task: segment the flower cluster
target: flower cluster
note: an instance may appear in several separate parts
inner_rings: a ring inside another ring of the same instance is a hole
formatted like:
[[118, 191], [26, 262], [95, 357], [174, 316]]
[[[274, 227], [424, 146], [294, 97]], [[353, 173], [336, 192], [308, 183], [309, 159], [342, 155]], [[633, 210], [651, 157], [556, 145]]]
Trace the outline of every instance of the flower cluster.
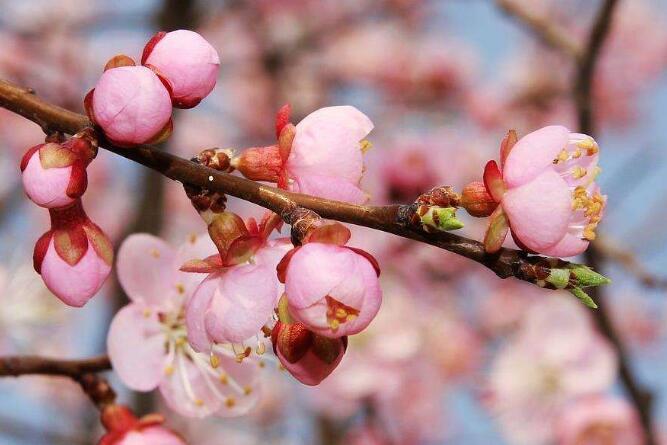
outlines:
[[51, 221], [51, 229], [41, 236], [36, 243], [34, 251], [34, 268], [42, 277], [47, 287], [67, 305], [81, 307], [100, 289], [110, 272], [113, 259], [113, 250], [107, 235], [87, 217], [80, 200], [87, 187], [87, 167], [97, 153], [97, 142], [90, 131], [84, 131], [63, 142], [57, 139], [28, 149], [21, 162], [22, 180], [26, 194], [34, 203], [49, 210]]
[[107, 139], [117, 145], [127, 147], [145, 143], [157, 143], [166, 140], [172, 132], [172, 106], [180, 108], [192, 108], [211, 92], [216, 83], [220, 61], [216, 50], [199, 34], [186, 30], [178, 30], [167, 33], [159, 32], [145, 45], [140, 66], [136, 66], [134, 60], [124, 55], [115, 56], [107, 63], [104, 73], [85, 99], [85, 107], [91, 121], [102, 129]]

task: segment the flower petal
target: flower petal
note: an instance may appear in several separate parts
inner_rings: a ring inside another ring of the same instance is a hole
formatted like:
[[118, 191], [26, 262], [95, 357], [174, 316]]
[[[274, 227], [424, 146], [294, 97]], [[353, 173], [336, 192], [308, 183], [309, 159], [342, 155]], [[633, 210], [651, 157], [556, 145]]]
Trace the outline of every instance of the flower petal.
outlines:
[[522, 186], [508, 190], [503, 198], [502, 206], [509, 219], [511, 230], [527, 248], [540, 253], [559, 242], [566, 234], [572, 210], [571, 192], [563, 179], [554, 170], [547, 170], [536, 178]]
[[292, 188], [296, 192], [324, 198], [331, 199], [357, 204], [364, 204], [368, 199], [368, 195], [353, 183], [345, 179], [331, 176], [313, 175], [301, 175], [296, 178]]
[[278, 286], [275, 269], [266, 266], [249, 264], [231, 268], [220, 278], [218, 290], [213, 297], [206, 314], [205, 323], [208, 334], [215, 340], [222, 343], [238, 343], [256, 334], [272, 315], [275, 302], [278, 296]]
[[137, 391], [149, 391], [157, 387], [164, 374], [166, 356], [164, 344], [165, 338], [162, 333], [157, 313], [151, 311], [141, 304], [131, 303], [120, 310], [115, 316], [111, 324], [107, 339], [107, 348], [114, 369], [122, 381], [130, 388]]
[[526, 183], [536, 177], [546, 168], [551, 166], [558, 153], [567, 146], [569, 138], [569, 130], [562, 126], [547, 126], [525, 136], [518, 141], [507, 156], [503, 170], [503, 176], [506, 183], [509, 187], [516, 187]]

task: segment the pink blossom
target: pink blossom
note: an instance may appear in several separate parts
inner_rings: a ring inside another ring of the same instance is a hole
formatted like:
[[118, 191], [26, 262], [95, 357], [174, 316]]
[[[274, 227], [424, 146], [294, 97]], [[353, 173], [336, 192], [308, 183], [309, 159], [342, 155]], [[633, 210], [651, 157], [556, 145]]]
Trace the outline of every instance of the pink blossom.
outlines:
[[116, 144], [123, 146], [130, 146], [159, 140], [170, 131], [172, 107], [169, 93], [156, 74], [148, 68], [140, 66], [124, 66], [106, 70], [99, 80], [87, 99], [87, 110], [91, 119], [96, 124], [100, 126], [109, 140]]
[[282, 364], [297, 380], [306, 385], [315, 386], [331, 374], [341, 361], [347, 348], [347, 337], [331, 338], [325, 337], [312, 332], [303, 323], [285, 323], [278, 321], [272, 331], [272, 340], [274, 352]]
[[368, 117], [352, 106], [334, 106], [320, 109], [310, 114], [296, 125], [296, 131], [290, 152], [285, 163], [285, 168], [288, 176], [293, 182], [291, 188], [296, 191], [326, 198], [335, 199], [356, 203], [363, 203], [367, 198], [358, 185], [363, 173], [363, 154], [360, 143], [373, 129], [373, 124]]
[[289, 123], [290, 106], [285, 106], [279, 111], [276, 121], [276, 128], [279, 140], [277, 145], [247, 149], [232, 162], [245, 176], [253, 179], [277, 182], [279, 187], [310, 195], [361, 204], [367, 200], [367, 195], [358, 187], [363, 174], [363, 152], [368, 145], [363, 140], [373, 128], [373, 124], [368, 117], [352, 106], [338, 106], [322, 108], [308, 115], [295, 127]]
[[595, 230], [603, 214], [606, 197], [601, 195], [595, 180], [600, 170], [597, 165], [599, 148], [596, 142], [589, 136], [570, 132], [563, 126], [548, 126], [522, 137], [514, 146], [506, 137], [501, 150], [502, 174], [493, 160], [488, 163], [484, 175], [485, 184], [490, 194], [500, 205], [491, 217], [492, 221], [485, 243], [488, 251], [496, 251], [501, 245], [509, 226], [515, 239], [520, 246], [528, 250], [552, 256], [568, 257], [582, 253], [588, 247], [589, 241], [595, 239]]
[[119, 441], [115, 443], [118, 445], [185, 445], [184, 439], [176, 435], [171, 431], [165, 428], [158, 426], [153, 426], [137, 431], [130, 431]]
[[609, 389], [615, 381], [617, 365], [616, 357], [610, 344], [593, 330], [585, 309], [574, 300], [563, 296], [550, 298], [529, 309], [515, 338], [501, 349], [492, 364], [490, 373], [489, 406], [497, 417], [504, 434], [515, 444], [544, 444], [553, 440], [555, 432], [554, 419], [568, 403], [579, 397], [598, 393]]
[[288, 301], [290, 314], [314, 332], [332, 338], [355, 334], [366, 328], [376, 315], [381, 305], [382, 295], [378, 279], [378, 271], [365, 252], [360, 253], [347, 247], [311, 242], [295, 250], [287, 260], [285, 279], [285, 289]]
[[171, 87], [173, 105], [180, 108], [191, 108], [195, 106], [212, 91], [216, 83], [220, 64], [218, 53], [200, 34], [187, 30], [178, 30], [166, 33], [162, 32], [155, 35], [146, 45], [141, 63], [155, 69], [168, 81]]
[[182, 415], [192, 417], [203, 417], [213, 414], [221, 416], [236, 416], [246, 413], [254, 406], [258, 397], [258, 361], [253, 356], [239, 361], [237, 352], [246, 350], [244, 345], [216, 344], [204, 353], [197, 352], [188, 343], [190, 336], [184, 315], [186, 302], [205, 275], [180, 271], [181, 264], [191, 259], [205, 257], [216, 249], [207, 237], [193, 237], [176, 251], [157, 237], [141, 234], [129, 237], [119, 249], [118, 268], [119, 280], [132, 302], [117, 313], [111, 325], [107, 341], [108, 350], [115, 371], [127, 386], [138, 391], [148, 391], [158, 388], [169, 406]]
[[33, 256], [35, 269], [41, 276], [48, 289], [69, 306], [81, 307], [101, 288], [111, 270], [113, 251], [110, 241], [101, 229], [89, 220], [81, 206], [80, 201], [76, 202], [67, 208], [50, 209], [52, 228], [37, 240]]
[[557, 423], [558, 445], [565, 445], [603, 444], [610, 445], [640, 445], [644, 443], [644, 437], [642, 428], [635, 410], [626, 400], [610, 396], [595, 396], [581, 399], [574, 402], [564, 409]]

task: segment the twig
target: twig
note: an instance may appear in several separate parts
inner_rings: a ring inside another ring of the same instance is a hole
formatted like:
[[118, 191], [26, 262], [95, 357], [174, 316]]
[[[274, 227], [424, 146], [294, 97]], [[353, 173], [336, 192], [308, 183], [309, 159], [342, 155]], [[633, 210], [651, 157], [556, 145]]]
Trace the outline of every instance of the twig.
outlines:
[[111, 364], [107, 355], [87, 359], [75, 360], [65, 360], [36, 356], [10, 356], [0, 357], [0, 377], [17, 377], [27, 375], [39, 375], [68, 377], [80, 384], [83, 390], [99, 410], [115, 401], [116, 394], [106, 380], [95, 373], [111, 370]]
[[[573, 92], [577, 113], [579, 132], [591, 135], [596, 131], [593, 113], [592, 94], [593, 78], [602, 48], [611, 28], [613, 13], [619, 0], [605, 0], [597, 14], [589, 35], [583, 55], [579, 62]], [[607, 337], [616, 350], [619, 360], [619, 373], [621, 381], [639, 415], [645, 437], [645, 445], [656, 445], [656, 440], [653, 429], [652, 410], [653, 395], [639, 383], [631, 368], [629, 358], [624, 346], [609, 317], [607, 303], [602, 291], [598, 287], [590, 291], [591, 297], [598, 303], [599, 309], [593, 312], [594, 319], [601, 333]], [[586, 261], [592, 267], [599, 271], [603, 258], [599, 250], [593, 242], [585, 254]]]
[[535, 35], [539, 39], [544, 43], [558, 50], [563, 52], [576, 60], [580, 60], [583, 55], [579, 44], [567, 34], [566, 30], [562, 29], [547, 18], [542, 17], [527, 10], [521, 5], [514, 0], [496, 0], [496, 5], [509, 15], [515, 18]]
[[[414, 209], [411, 205], [362, 206], [290, 192], [215, 170], [181, 158], [148, 145], [144, 145], [128, 149], [115, 146], [107, 141], [100, 134], [100, 145], [111, 151], [159, 172], [170, 179], [186, 184], [233, 196], [256, 204], [280, 214], [295, 205], [312, 210], [324, 218], [368, 227], [436, 246], [475, 261], [487, 267], [502, 278], [513, 277], [535, 283], [535, 277], [529, 275], [536, 262], [557, 262], [557, 260], [539, 256], [529, 256], [523, 251], [505, 248], [492, 255], [486, 253], [482, 243], [446, 232], [428, 233], [408, 223]], [[37, 123], [47, 130], [59, 130], [65, 133], [73, 134], [91, 125], [86, 117], [43, 101], [28, 90], [0, 80], [0, 105]]]

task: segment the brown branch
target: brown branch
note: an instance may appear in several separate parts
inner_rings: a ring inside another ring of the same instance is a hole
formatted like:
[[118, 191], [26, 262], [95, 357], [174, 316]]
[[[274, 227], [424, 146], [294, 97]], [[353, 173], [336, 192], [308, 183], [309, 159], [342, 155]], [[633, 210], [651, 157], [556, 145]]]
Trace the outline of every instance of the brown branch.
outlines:
[[513, 0], [496, 0], [496, 5], [507, 14], [515, 18], [528, 29], [541, 41], [547, 45], [564, 53], [576, 60], [580, 60], [583, 56], [580, 45], [575, 40], [571, 38], [567, 31], [559, 27], [547, 18], [535, 14], [528, 10], [522, 5]]
[[[489, 268], [501, 278], [515, 277], [530, 282], [536, 281], [530, 272], [536, 262], [549, 262], [548, 258], [537, 256], [528, 257], [525, 252], [504, 248], [494, 255], [487, 254], [482, 243], [449, 233], [428, 233], [408, 223], [413, 207], [404, 205], [374, 206], [362, 206], [290, 192], [215, 170], [181, 158], [148, 145], [144, 145], [128, 149], [115, 146], [107, 141], [100, 134], [100, 145], [111, 151], [159, 172], [170, 179], [186, 184], [233, 196], [256, 204], [280, 214], [296, 205], [314, 211], [324, 218], [364, 226], [436, 246], [475, 261]], [[58, 130], [66, 133], [73, 134], [91, 125], [90, 121], [84, 116], [53, 105], [40, 99], [31, 91], [0, 80], [0, 105], [37, 123], [49, 131]]]
[[53, 358], [49, 358], [38, 356], [10, 356], [0, 357], [0, 377], [15, 377], [35, 374], [57, 376], [64, 376], [72, 378], [77, 378], [84, 374], [106, 371], [111, 369], [111, 364], [107, 355], [78, 360], [64, 360]]
[[[579, 62], [573, 90], [573, 94], [576, 106], [579, 131], [586, 134], [593, 135], [596, 129], [593, 113], [592, 87], [595, 70], [601, 54], [602, 49], [611, 29], [613, 14], [619, 0], [604, 0], [597, 14], [587, 40], [586, 46]], [[641, 385], [631, 369], [630, 360], [624, 345], [610, 318], [606, 300], [601, 289], [593, 288], [590, 293], [592, 298], [598, 303], [599, 309], [593, 312], [594, 319], [601, 333], [607, 337], [616, 350], [619, 360], [619, 373], [621, 381], [639, 415], [645, 437], [645, 445], [655, 445], [656, 441], [652, 417], [652, 408], [653, 394]], [[589, 265], [597, 270], [602, 266], [603, 256], [594, 242], [585, 253], [586, 260]]]
[[115, 392], [104, 378], [95, 373], [111, 370], [111, 364], [108, 356], [103, 355], [86, 359], [72, 360], [67, 360], [37, 356], [10, 356], [0, 357], [0, 377], [16, 377], [28, 375], [58, 376], [67, 377], [79, 383], [82, 389], [99, 410], [108, 405], [114, 403], [116, 396]]

